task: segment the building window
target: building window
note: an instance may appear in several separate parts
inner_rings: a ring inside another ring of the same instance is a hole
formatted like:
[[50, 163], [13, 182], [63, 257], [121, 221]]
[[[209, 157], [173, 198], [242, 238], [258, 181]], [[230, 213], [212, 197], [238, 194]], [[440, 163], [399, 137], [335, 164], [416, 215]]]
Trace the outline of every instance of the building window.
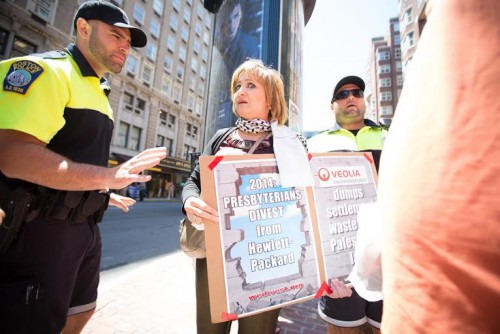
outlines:
[[206, 68], [203, 64], [201, 67], [200, 65], [200, 77], [204, 80], [205, 80], [206, 74]]
[[400, 59], [401, 57], [401, 49], [399, 48], [395, 48], [395, 57], [396, 59]]
[[415, 44], [414, 32], [413, 31], [411, 32], [407, 35], [405, 39], [407, 39], [409, 47], [414, 46]]
[[136, 103], [134, 111], [136, 114], [143, 115], [145, 112], [146, 104], [145, 100], [138, 98], [136, 98]]
[[202, 109], [203, 103], [200, 99], [197, 99], [195, 106], [195, 113], [198, 115], [196, 116], [201, 116]]
[[204, 44], [208, 46], [209, 44], [209, 34], [206, 32], [204, 32], [203, 40]]
[[164, 146], [167, 148], [167, 152], [168, 156], [174, 156], [173, 145], [173, 140], [169, 138], [166, 138]]
[[391, 71], [391, 66], [388, 64], [384, 64], [386, 65], [380, 65], [379, 68], [379, 74], [388, 73], [392, 72]]
[[179, 12], [180, 8], [180, 0], [173, 0], [172, 3], [173, 8], [178, 12]]
[[170, 115], [170, 113], [168, 117], [167, 127], [172, 128], [174, 128], [176, 124], [176, 117], [174, 115]]
[[191, 76], [190, 79], [189, 88], [191, 91], [195, 91], [196, 87], [196, 78], [193, 76]]
[[192, 1], [194, 0], [186, 0], [186, 2], [190, 7], [192, 5]]
[[202, 54], [202, 59], [204, 63], [206, 63], [208, 59], [208, 51], [204, 48], [203, 47]]
[[404, 82], [403, 77], [403, 75], [402, 74], [398, 74], [397, 77], [397, 84], [398, 86], [402, 86]]
[[169, 34], [167, 38], [167, 48], [170, 52], [174, 53], [176, 50], [176, 41], [174, 36], [170, 34]]
[[379, 61], [388, 60], [390, 59], [390, 52], [388, 51], [379, 51], [378, 54], [378, 59]]
[[168, 54], [166, 54], [164, 60], [164, 68], [167, 73], [172, 73], [173, 65], [173, 61], [172, 57]]
[[195, 107], [195, 98], [194, 94], [190, 93], [188, 94], [187, 107], [189, 111], [193, 111]]
[[172, 92], [172, 79], [171, 77], [167, 75], [163, 75], [162, 78], [161, 91], [168, 96], [170, 96]]
[[198, 86], [198, 95], [201, 97], [205, 96], [204, 95], [205, 90], [205, 86], [204, 82], [200, 82]]
[[34, 53], [36, 50], [36, 46], [30, 43], [23, 39], [16, 36], [14, 40], [11, 52], [11, 57], [23, 56]]
[[169, 24], [172, 31], [176, 32], [177, 31], [178, 23], [177, 15], [175, 13], [171, 13], [170, 18]]
[[392, 93], [390, 92], [384, 92], [380, 93], [380, 101], [392, 101]]
[[146, 103], [145, 100], [135, 97], [132, 93], [124, 92], [122, 100], [123, 102], [124, 109], [137, 114], [142, 115], [145, 111], [146, 107]]
[[177, 68], [177, 76], [176, 76], [179, 82], [182, 82], [184, 78], [184, 67], [182, 65], [178, 65]]
[[150, 23], [150, 32], [153, 37], [157, 39], [159, 38], [160, 30], [160, 25], [158, 20], [154, 19], [152, 19]]
[[206, 28], [209, 29], [211, 25], [211, 17], [209, 16], [205, 16], [204, 20]]
[[172, 143], [173, 143], [172, 139], [167, 138], [161, 135], [157, 135], [156, 146], [157, 147], [166, 147], [167, 149], [167, 154], [170, 156], [172, 153]]
[[415, 32], [411, 31], [405, 37], [403, 41], [401, 46], [404, 54], [408, 49], [409, 49], [415, 45], [414, 33]]
[[182, 157], [186, 160], [190, 161], [191, 159], [191, 153], [195, 153], [196, 152], [196, 148], [188, 145], [184, 145], [184, 149]]
[[55, 13], [56, 5], [56, 1], [54, 0], [32, 0], [28, 1], [28, 10], [40, 18], [47, 22], [51, 22]]
[[134, 75], [134, 77], [137, 73], [139, 64], [139, 58], [135, 55], [131, 53], [130, 53], [127, 59], [126, 64], [126, 69], [128, 73]]
[[173, 96], [172, 97], [175, 103], [179, 104], [181, 100], [182, 96], [182, 87], [178, 83], [174, 83], [173, 88], [173, 93], [172, 91]]
[[194, 53], [198, 55], [199, 54], [200, 46], [200, 41], [199, 43], [198, 39], [194, 39], [193, 44], [193, 49]]
[[145, 10], [139, 3], [135, 3], [134, 5], [133, 16], [136, 22], [141, 23], [139, 24], [144, 25], [145, 17]]
[[399, 22], [398, 24], [397, 22], [393, 24], [393, 30], [394, 32], [398, 32], [400, 31], [400, 27]]
[[145, 64], [144, 64], [142, 72], [142, 78], [143, 82], [149, 85], [152, 85], [153, 81], [153, 77], [154, 75], [153, 73], [154, 71], [152, 66]]
[[381, 115], [387, 116], [385, 115], [391, 115], [393, 114], [392, 110], [393, 110], [392, 106], [383, 106], [381, 109]]
[[204, 8], [200, 5], [199, 4], [196, 8], [196, 14], [199, 19], [202, 19], [204, 11]]
[[192, 69], [193, 73], [197, 73], [198, 63], [196, 58], [191, 58], [191, 71]]
[[405, 25], [407, 25], [413, 22], [412, 8], [408, 8], [404, 13], [402, 22], [403, 21]]
[[188, 27], [183, 26], [181, 29], [181, 38], [184, 43], [187, 43], [189, 38], [189, 32], [187, 28]]
[[398, 72], [402, 72], [402, 65], [401, 61], [397, 61], [396, 64], [396, 71]]
[[190, 153], [194, 153], [195, 152], [195, 148], [188, 145], [184, 145], [183, 158], [186, 160], [190, 160], [191, 158]]
[[164, 147], [165, 143], [165, 139], [166, 139], [165, 137], [161, 135], [157, 135], [156, 143], [156, 147]]
[[202, 32], [202, 28], [201, 24], [197, 22], [195, 25], [195, 32], [198, 37], [200, 37]]
[[180, 60], [184, 63], [186, 61], [187, 53], [186, 47], [185, 47], [181, 45], [179, 48], [179, 50], [178, 55]]
[[138, 127], [134, 126], [132, 126], [130, 136], [130, 142], [128, 148], [134, 150], [138, 151], [139, 149], [140, 142], [142, 129]]
[[147, 58], [153, 62], [156, 60], [157, 47], [156, 46], [154, 43], [151, 42], [147, 44], [146, 51]]
[[391, 78], [384, 78], [380, 79], [380, 87], [390, 87], [391, 85]]
[[123, 98], [123, 105], [126, 110], [131, 111], [133, 110], [134, 100], [134, 98], [132, 94], [125, 92], [124, 91]]
[[400, 34], [396, 34], [395, 36], [394, 34], [394, 45], [400, 45]]
[[124, 122], [120, 122], [118, 130], [118, 132], [116, 140], [116, 145], [120, 147], [127, 147], [128, 140], [130, 128], [130, 125]]
[[166, 111], [162, 110], [160, 110], [159, 113], [159, 122], [161, 126], [166, 126], [167, 124], [168, 113]]
[[154, 0], [153, 5], [153, 9], [155, 13], [159, 16], [162, 16], [163, 14], [164, 4], [164, 0]]
[[189, 24], [190, 22], [191, 17], [191, 13], [189, 8], [185, 7], [183, 11], [183, 18], [185, 22], [185, 23]]

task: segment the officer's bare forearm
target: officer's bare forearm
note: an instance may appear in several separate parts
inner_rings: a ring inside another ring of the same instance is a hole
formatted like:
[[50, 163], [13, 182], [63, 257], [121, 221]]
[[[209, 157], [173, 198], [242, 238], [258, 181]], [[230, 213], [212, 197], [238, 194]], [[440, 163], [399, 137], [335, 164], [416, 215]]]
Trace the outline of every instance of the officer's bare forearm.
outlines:
[[0, 159], [0, 169], [7, 177], [21, 179], [55, 189], [66, 190], [90, 190], [103, 189], [108, 187], [112, 178], [114, 173], [106, 167], [101, 167], [92, 165], [76, 163], [48, 149], [42, 144], [34, 142], [26, 141], [20, 142], [16, 141], [8, 145], [4, 145], [0, 144], [0, 149], [2, 152]]
[[0, 169], [7, 177], [21, 179], [55, 189], [64, 190], [87, 190], [120, 189], [134, 182], [148, 182], [152, 176], [140, 174], [145, 170], [156, 165], [166, 157], [166, 147], [151, 148], [141, 152], [126, 162], [118, 166], [110, 168], [78, 163], [72, 161], [46, 148], [44, 143], [32, 136], [21, 132], [9, 130], [0, 130]]

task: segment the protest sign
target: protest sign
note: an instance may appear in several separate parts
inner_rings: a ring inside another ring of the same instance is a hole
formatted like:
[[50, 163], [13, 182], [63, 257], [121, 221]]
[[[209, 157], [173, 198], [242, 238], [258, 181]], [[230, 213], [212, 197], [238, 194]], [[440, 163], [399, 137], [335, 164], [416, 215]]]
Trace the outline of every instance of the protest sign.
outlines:
[[371, 154], [351, 153], [310, 154], [310, 163], [315, 181], [315, 187], [281, 187], [275, 155], [200, 156], [200, 168], [202, 183], [202, 198], [219, 212], [219, 222], [205, 222], [210, 300], [213, 322], [232, 320], [314, 298], [322, 294], [327, 277], [345, 277], [352, 266], [356, 228], [356, 214], [359, 204], [374, 200], [375, 192], [373, 163], [367, 159]]
[[314, 154], [310, 160], [310, 165], [316, 185], [312, 189], [314, 200], [314, 221], [319, 229], [321, 250], [325, 270], [324, 274], [328, 279], [335, 278], [345, 280], [354, 266], [354, 253], [356, 241], [356, 234], [358, 229], [357, 214], [362, 203], [371, 203], [376, 201], [376, 174], [372, 157], [370, 153], [325, 153], [323, 154]]

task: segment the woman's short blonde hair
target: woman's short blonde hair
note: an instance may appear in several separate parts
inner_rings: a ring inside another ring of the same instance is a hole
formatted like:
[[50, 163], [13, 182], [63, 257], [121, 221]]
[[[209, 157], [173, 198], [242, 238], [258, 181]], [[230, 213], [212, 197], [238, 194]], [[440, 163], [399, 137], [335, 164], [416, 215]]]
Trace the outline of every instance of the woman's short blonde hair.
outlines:
[[[255, 59], [248, 59], [239, 66], [232, 75], [231, 86], [231, 97], [235, 95], [237, 82], [241, 75], [245, 75], [249, 78], [257, 81], [263, 85], [267, 101], [270, 105], [269, 115], [269, 119], [272, 120], [276, 119], [279, 125], [284, 125], [288, 118], [288, 110], [284, 92], [284, 85], [282, 76], [280, 72], [265, 65], [261, 60]], [[237, 115], [234, 102], [233, 100], [233, 112]]]

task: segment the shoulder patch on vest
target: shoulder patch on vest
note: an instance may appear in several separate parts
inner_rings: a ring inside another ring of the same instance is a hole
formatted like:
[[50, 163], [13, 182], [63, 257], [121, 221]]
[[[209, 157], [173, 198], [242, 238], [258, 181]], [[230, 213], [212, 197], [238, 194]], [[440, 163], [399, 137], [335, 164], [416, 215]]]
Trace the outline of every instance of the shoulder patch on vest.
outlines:
[[30, 86], [39, 76], [44, 70], [40, 65], [32, 61], [26, 60], [21, 60], [11, 64], [8, 72], [4, 79], [3, 86], [3, 91], [10, 91], [18, 93], [24, 95], [27, 91]]

